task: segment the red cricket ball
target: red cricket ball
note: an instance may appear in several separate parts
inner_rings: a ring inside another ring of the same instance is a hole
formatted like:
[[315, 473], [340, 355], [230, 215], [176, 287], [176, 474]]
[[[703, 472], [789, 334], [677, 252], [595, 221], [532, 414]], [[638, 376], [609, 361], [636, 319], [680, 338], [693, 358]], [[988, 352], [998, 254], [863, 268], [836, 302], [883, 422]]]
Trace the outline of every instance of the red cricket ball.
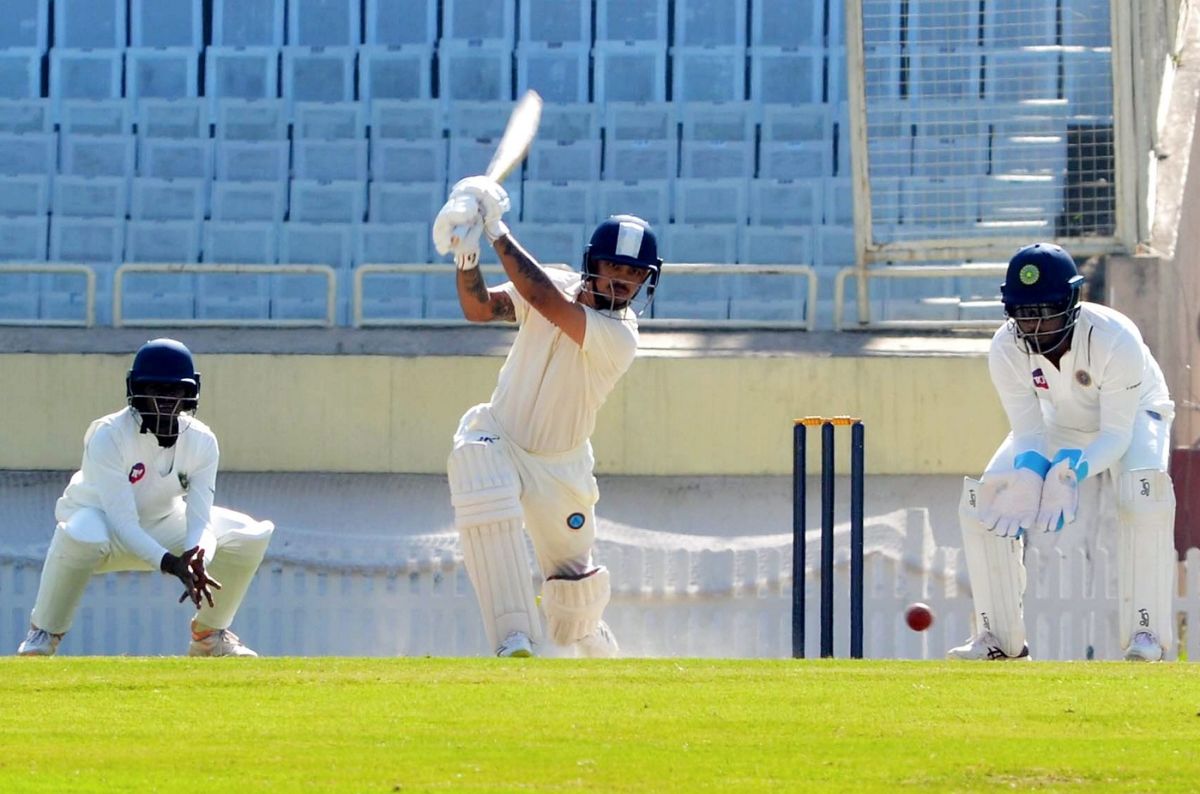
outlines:
[[927, 630], [934, 623], [934, 616], [932, 611], [928, 605], [920, 602], [916, 602], [908, 606], [905, 611], [905, 620], [910, 629], [919, 632]]

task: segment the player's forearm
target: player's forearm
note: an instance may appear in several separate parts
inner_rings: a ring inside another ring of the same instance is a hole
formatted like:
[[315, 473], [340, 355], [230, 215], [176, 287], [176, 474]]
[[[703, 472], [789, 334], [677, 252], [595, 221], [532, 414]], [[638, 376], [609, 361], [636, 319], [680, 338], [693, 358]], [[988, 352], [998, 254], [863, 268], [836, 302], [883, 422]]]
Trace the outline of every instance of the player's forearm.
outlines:
[[490, 297], [480, 267], [457, 270], [457, 292], [461, 307], [466, 318], [473, 321], [482, 321], [490, 319]]
[[534, 308], [540, 310], [553, 300], [562, 300], [562, 294], [540, 265], [522, 248], [510, 234], [505, 234], [494, 241], [493, 245], [509, 278], [521, 296]]

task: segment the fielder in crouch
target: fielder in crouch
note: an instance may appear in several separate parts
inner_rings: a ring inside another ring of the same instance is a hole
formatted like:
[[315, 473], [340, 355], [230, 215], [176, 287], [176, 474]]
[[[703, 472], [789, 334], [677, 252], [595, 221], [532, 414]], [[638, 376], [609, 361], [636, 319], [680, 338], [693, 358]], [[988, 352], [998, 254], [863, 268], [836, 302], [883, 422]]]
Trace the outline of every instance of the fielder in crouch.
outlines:
[[[521, 325], [490, 401], [470, 409], [461, 419], [448, 462], [449, 484], [466, 567], [477, 594], [488, 639], [498, 656], [531, 656], [543, 638], [521, 528], [527, 527], [545, 583], [540, 594], [550, 640], [588, 658], [617, 655], [618, 643], [602, 617], [610, 596], [609, 571], [592, 560], [598, 492], [590, 440], [598, 409], [635, 358], [638, 342], [637, 316], [631, 304], [645, 286], [644, 305], [649, 305], [661, 271], [655, 236], [644, 220], [631, 216], [614, 216], [598, 225], [585, 249], [581, 273], [542, 268], [509, 232], [502, 219], [510, 204], [504, 189], [488, 177], [471, 177], [456, 184], [432, 231], [439, 252], [455, 254], [458, 295], [466, 319], [477, 322], [504, 320]], [[510, 282], [488, 289], [477, 266], [481, 232], [494, 245]], [[462, 240], [454, 233], [455, 227], [471, 229]]]
[[163, 338], [147, 342], [137, 352], [126, 379], [128, 407], [93, 421], [85, 434], [82, 464], [55, 505], [56, 527], [46, 556], [27, 638], [18, 647], [18, 655], [52, 656], [72, 622], [89, 580], [94, 574], [118, 571], [155, 570], [176, 577], [185, 589], [180, 601], [191, 599], [196, 611], [191, 623], [190, 656], [256, 656], [229, 628], [269, 543], [274, 525], [213, 505], [219, 448], [213, 432], [192, 415], [198, 404], [200, 378], [189, 350], [178, 341]]
[[1167, 469], [1174, 408], [1160, 369], [1133, 322], [1115, 310], [1079, 299], [1083, 279], [1070, 255], [1058, 245], [1039, 243], [1021, 248], [1010, 261], [1002, 291], [1008, 322], [994, 334], [989, 355], [990, 374], [1012, 428], [978, 482], [966, 478], [960, 508], [965, 553], [973, 591], [976, 633], [965, 645], [949, 650], [950, 659], [1029, 659], [1022, 605], [1025, 582], [1022, 539], [1031, 533], [1087, 531], [1075, 525], [1079, 481], [1105, 474], [1114, 485], [1118, 515], [1119, 639], [1127, 660], [1160, 661], [1173, 643], [1172, 590], [1175, 570], [1174, 529], [1175, 496]]

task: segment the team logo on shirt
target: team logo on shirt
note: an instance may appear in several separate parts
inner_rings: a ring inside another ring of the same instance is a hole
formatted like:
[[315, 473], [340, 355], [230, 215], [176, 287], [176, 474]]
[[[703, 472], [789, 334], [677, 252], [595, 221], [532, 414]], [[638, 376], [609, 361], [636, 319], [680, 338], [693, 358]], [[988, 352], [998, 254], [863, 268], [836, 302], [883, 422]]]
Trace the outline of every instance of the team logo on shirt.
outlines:
[[1089, 387], [1092, 383], [1092, 379], [1090, 375], [1087, 371], [1081, 369], [1075, 372], [1075, 378], [1078, 384], [1084, 387]]
[[581, 529], [584, 525], [586, 520], [584, 514], [577, 512], [569, 515], [566, 521], [567, 524], [570, 529], [577, 530]]
[[130, 483], [135, 484], [141, 480], [144, 476], [146, 471], [144, 464], [140, 462], [138, 462], [130, 469], [128, 477]]
[[181, 487], [185, 490], [187, 490], [189, 485], [189, 478], [186, 473], [180, 472], [178, 475], [178, 480]]
[[1033, 384], [1036, 388], [1048, 390], [1049, 389], [1048, 382], [1041, 368], [1036, 368], [1032, 373]]

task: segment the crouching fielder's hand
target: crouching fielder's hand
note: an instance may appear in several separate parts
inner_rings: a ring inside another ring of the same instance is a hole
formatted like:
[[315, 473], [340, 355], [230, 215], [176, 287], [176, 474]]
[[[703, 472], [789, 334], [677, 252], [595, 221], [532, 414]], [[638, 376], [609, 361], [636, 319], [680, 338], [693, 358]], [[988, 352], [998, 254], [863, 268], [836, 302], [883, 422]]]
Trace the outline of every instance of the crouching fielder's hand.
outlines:
[[1042, 477], [1036, 472], [1023, 467], [1011, 471], [989, 472], [984, 475], [980, 489], [978, 515], [980, 521], [997, 535], [1016, 538], [1020, 536], [1023, 528], [1032, 527], [1037, 517], [1043, 485]]
[[1078, 506], [1078, 482], [1086, 476], [1087, 464], [1081, 460], [1080, 450], [1061, 450], [1055, 457], [1045, 479], [1040, 498], [1040, 507], [1034, 526], [1043, 532], [1058, 531], [1075, 520]]
[[209, 606], [213, 604], [211, 588], [221, 589], [221, 584], [207, 576], [203, 562], [204, 551], [198, 546], [187, 550], [180, 557], [166, 551], [160, 561], [160, 569], [163, 573], [177, 577], [186, 588], [179, 599], [180, 603], [189, 598], [198, 609], [201, 605], [202, 599], [207, 599]]

